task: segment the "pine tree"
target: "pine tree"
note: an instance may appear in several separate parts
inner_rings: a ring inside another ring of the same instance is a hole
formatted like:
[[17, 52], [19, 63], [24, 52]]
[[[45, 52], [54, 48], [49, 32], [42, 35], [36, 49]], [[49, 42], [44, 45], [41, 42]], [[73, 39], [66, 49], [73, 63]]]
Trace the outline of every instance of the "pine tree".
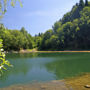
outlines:
[[79, 5], [82, 9], [84, 6], [84, 1], [82, 0], [80, 0]]
[[88, 0], [85, 0], [85, 6], [88, 6]]

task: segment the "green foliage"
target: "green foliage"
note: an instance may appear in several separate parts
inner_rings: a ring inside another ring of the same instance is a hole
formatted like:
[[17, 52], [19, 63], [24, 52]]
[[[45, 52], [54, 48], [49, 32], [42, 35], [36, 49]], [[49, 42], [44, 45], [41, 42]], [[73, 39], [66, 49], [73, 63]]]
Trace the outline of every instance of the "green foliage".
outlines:
[[[63, 18], [54, 24], [53, 29], [44, 33], [43, 36], [40, 48], [42, 50], [73, 50], [71, 49], [76, 50], [81, 50], [79, 49], [83, 50], [81, 49], [85, 50], [89, 50], [90, 48], [90, 4], [89, 4], [90, 2], [86, 1], [84, 4], [83, 0], [79, 0], [81, 1], [78, 3], [74, 6], [73, 6], [72, 10], [64, 15]], [[88, 2], [88, 3], [86, 6], [85, 3]]]
[[[10, 31], [7, 30], [6, 32], [6, 29], [5, 29], [3, 24], [0, 24], [0, 77], [3, 71], [3, 70], [7, 70], [7, 66], [11, 66], [8, 60], [5, 60], [5, 54], [4, 55], [3, 44], [2, 44], [2, 39], [4, 40], [4, 48], [7, 49], [7, 50], [10, 49], [10, 45], [12, 45], [12, 43], [9, 41], [12, 40], [12, 35], [11, 35]], [[11, 5], [13, 7], [15, 6], [16, 1], [19, 1], [20, 2], [20, 6], [22, 6], [22, 4], [21, 4], [21, 0], [0, 0], [0, 19], [3, 17], [7, 10], [7, 4], [10, 1], [11, 2]], [[21, 42], [20, 45], [21, 45]], [[1, 38], [3, 38], [1, 39]], [[21, 39], [19, 38], [19, 39]], [[20, 46], [19, 47], [20, 48]], [[15, 42], [15, 41], [14, 41]]]
[[12, 51], [10, 50], [19, 51], [21, 49], [32, 49], [33, 47], [33, 41], [34, 43], [33, 37], [29, 34], [28, 33], [23, 27], [20, 31], [18, 30], [11, 30], [5, 29], [3, 25], [1, 25], [0, 30], [0, 38], [3, 39], [3, 43], [4, 47], [3, 48], [7, 51]]
[[46, 31], [43, 36], [40, 48], [44, 50], [45, 50], [50, 48], [50, 44], [48, 44], [49, 42], [50, 37], [53, 35], [53, 32], [51, 28], [50, 30]]
[[5, 60], [5, 56], [3, 48], [2, 39], [0, 39], [0, 77], [3, 72], [3, 70], [7, 70], [7, 66], [11, 66], [11, 65], [8, 60]]
[[[84, 1], [86, 2], [84, 4], [83, 0], [79, 0], [81, 1], [78, 3], [75, 4], [77, 5], [74, 5], [71, 11], [66, 13], [60, 21], [63, 25], [64, 23], [68, 22], [72, 22], [73, 20], [78, 18], [79, 20], [80, 16], [80, 13], [83, 9], [85, 6], [89, 6], [90, 4], [89, 5], [90, 1], [89, 3], [88, 0]], [[58, 23], [58, 22], [57, 21], [57, 23]]]
[[82, 0], [80, 0], [79, 5], [81, 8], [84, 7], [84, 1]]
[[6, 12], [7, 10], [7, 3], [10, 2], [12, 7], [15, 7], [15, 5], [17, 1], [20, 2], [20, 6], [22, 7], [22, 5], [21, 0], [0, 0], [0, 17], [1, 19]]
[[54, 33], [57, 33], [57, 30], [60, 26], [61, 28], [61, 22], [56, 22], [53, 27], [53, 28]]
[[81, 49], [85, 50], [88, 49], [89, 51], [90, 47], [90, 2], [88, 2], [88, 0], [84, 1], [86, 2], [84, 4], [83, 0], [80, 0], [80, 2], [73, 6], [71, 11], [67, 13], [63, 16], [63, 18], [56, 22], [55, 23], [52, 28], [52, 29], [49, 30], [44, 33], [45, 34], [40, 33], [34, 37], [33, 37], [26, 31], [24, 27], [22, 27], [20, 31], [16, 30], [11, 30], [5, 29], [4, 25], [2, 23], [0, 26], [0, 38], [3, 39], [4, 48], [6, 51], [13, 50], [17, 50], [19, 51], [21, 49], [27, 49], [38, 48], [40, 50], [73, 50], [71, 49], [76, 50], [83, 50]]
[[85, 0], [85, 6], [88, 6], [88, 0]]

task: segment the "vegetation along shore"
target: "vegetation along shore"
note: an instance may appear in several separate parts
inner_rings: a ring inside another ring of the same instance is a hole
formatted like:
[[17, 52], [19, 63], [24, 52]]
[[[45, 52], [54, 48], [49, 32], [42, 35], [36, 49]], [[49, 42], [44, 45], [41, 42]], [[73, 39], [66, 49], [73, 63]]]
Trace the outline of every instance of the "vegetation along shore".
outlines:
[[61, 19], [54, 23], [53, 27], [45, 32], [46, 33], [40, 33], [33, 36], [29, 33], [27, 31], [23, 26], [20, 30], [12, 30], [5, 28], [6, 27], [2, 24], [0, 24], [0, 38], [1, 40], [2, 38], [4, 47], [3, 47], [5, 51], [9, 51], [13, 50], [15, 51], [19, 51], [23, 49], [31, 49], [36, 48], [40, 51], [50, 51], [54, 50], [55, 51], [72, 50], [90, 50], [90, 2], [86, 0], [86, 2], [83, 2], [83, 0], [80, 0], [80, 2], [75, 4], [72, 8], [71, 11], [66, 13]]
[[[5, 24], [1, 23], [0, 24], [0, 90], [90, 90], [90, 0], [79, 0], [79, 2], [74, 5], [70, 11], [63, 15], [63, 17], [54, 23], [51, 28], [42, 33], [42, 32], [36, 34], [36, 35], [32, 36], [28, 29], [26, 31], [24, 24], [18, 29], [20, 30], [6, 28]], [[20, 14], [20, 18], [17, 18], [18, 22], [19, 24], [19, 19], [21, 18], [22, 16], [25, 21], [27, 17], [28, 16], [33, 17], [33, 14], [42, 15], [47, 13], [42, 13], [38, 11], [33, 11], [35, 9], [37, 5], [41, 7], [37, 7], [43, 10], [41, 3], [42, 2], [38, 3], [40, 1], [47, 1], [45, 0], [36, 0], [34, 3], [33, 10], [30, 10], [33, 8], [24, 9], [26, 8], [22, 9], [27, 11], [27, 13], [23, 12]], [[17, 5], [16, 1], [19, 1], [21, 6], [22, 6], [21, 0], [0, 0], [0, 20], [4, 16], [7, 10], [7, 4], [11, 2], [11, 6], [15, 7], [15, 3]], [[30, 3], [28, 4], [30, 5], [28, 6], [33, 6], [33, 4], [31, 5], [30, 4], [33, 0], [29, 0], [25, 1]], [[33, 27], [37, 27], [40, 23], [37, 23], [38, 21], [34, 22], [38, 25]], [[18, 11], [17, 15], [14, 15], [17, 17], [20, 9], [16, 10], [17, 11]], [[26, 26], [27, 28], [27, 23], [23, 22]], [[15, 25], [11, 22], [12, 27]], [[34, 17], [31, 21], [35, 19], [38, 20]], [[9, 18], [12, 20], [10, 21], [13, 21], [13, 18]], [[48, 9], [48, 7], [50, 5], [46, 5]], [[6, 17], [9, 17], [6, 13]], [[8, 19], [7, 19], [5, 23], [7, 23]], [[53, 14], [48, 12], [50, 15]], [[13, 68], [7, 68], [9, 67], [7, 66], [11, 67]], [[35, 80], [38, 82], [33, 82]], [[51, 0], [52, 2], [55, 0]], [[42, 21], [45, 23], [47, 22]], [[29, 15], [26, 14], [28, 13]]]

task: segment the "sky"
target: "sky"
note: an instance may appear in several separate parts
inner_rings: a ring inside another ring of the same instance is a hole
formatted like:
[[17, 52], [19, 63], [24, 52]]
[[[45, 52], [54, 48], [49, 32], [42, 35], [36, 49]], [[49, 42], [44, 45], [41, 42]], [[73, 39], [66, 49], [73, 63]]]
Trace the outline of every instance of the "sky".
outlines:
[[6, 28], [11, 29], [15, 29], [19, 30], [23, 27], [25, 27], [25, 28], [28, 32], [29, 33], [33, 36], [36, 34], [43, 32], [44, 32], [49, 29], [51, 29], [55, 22], [61, 19], [65, 13], [66, 13], [71, 10], [72, 6], [76, 4], [76, 3], [80, 1], [78, 0], [22, 0], [23, 7], [20, 7], [19, 3], [18, 1], [15, 7], [16, 8], [11, 7], [8, 3], [7, 11], [3, 19], [2, 18], [2, 22]]

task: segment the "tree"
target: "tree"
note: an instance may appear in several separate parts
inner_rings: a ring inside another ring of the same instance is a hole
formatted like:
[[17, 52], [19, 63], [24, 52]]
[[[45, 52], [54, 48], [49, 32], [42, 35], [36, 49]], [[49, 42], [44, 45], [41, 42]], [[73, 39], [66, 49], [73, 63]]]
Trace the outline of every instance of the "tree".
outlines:
[[74, 49], [72, 50], [78, 50], [76, 49], [81, 50], [79, 49], [84, 50], [90, 50], [90, 3], [89, 5], [90, 1], [89, 3], [88, 0], [85, 2], [88, 2], [88, 6], [85, 6], [83, 0], [80, 0], [79, 4], [74, 5], [71, 11], [67, 13], [63, 16], [63, 18], [56, 22], [55, 23], [53, 27], [52, 26], [52, 30], [48, 31], [45, 32], [42, 39], [41, 44], [41, 50], [70, 50]]
[[54, 33], [57, 33], [57, 30], [60, 26], [61, 28], [61, 22], [56, 22], [53, 27], [53, 28]]
[[20, 31], [25, 35], [27, 35], [27, 32], [23, 26]]
[[23, 32], [23, 34], [27, 41], [24, 46], [27, 46], [25, 47], [23, 48], [26, 49], [28, 48], [31, 49], [33, 48], [33, 40], [31, 35], [29, 34], [28, 33], [23, 26], [20, 31], [22, 34]]
[[2, 39], [0, 39], [0, 77], [3, 72], [3, 70], [7, 70], [6, 66], [7, 68], [7, 66], [11, 66], [9, 62], [10, 61], [5, 60], [5, 55], [3, 51], [4, 51], [3, 48]]
[[50, 29], [44, 33], [43, 37], [40, 48], [41, 49], [45, 50], [43, 49], [49, 49], [50, 45], [49, 44], [49, 40], [52, 35], [53, 35], [53, 31], [54, 30]]
[[50, 48], [53, 50], [55, 50], [59, 48], [59, 43], [58, 36], [52, 35], [49, 41], [50, 41], [50, 46], [51, 44]]
[[85, 6], [88, 6], [88, 0], [85, 0]]
[[83, 8], [84, 6], [84, 1], [82, 0], [80, 0], [79, 4], [80, 8]]
[[[5, 60], [5, 55], [3, 49], [2, 39], [0, 39], [0, 71], [1, 73], [4, 68], [6, 70], [7, 69], [5, 65], [11, 66], [10, 65], [9, 61]], [[7, 2], [10, 1], [10, 0], [0, 0], [0, 20], [6, 12], [7, 10]], [[11, 6], [15, 7], [13, 6], [15, 6], [15, 2], [18, 1], [20, 2], [20, 6], [21, 4], [21, 0], [11, 0], [11, 4]], [[1, 28], [3, 28], [2, 26]]]
[[15, 7], [16, 1], [19, 1], [20, 3], [21, 8], [22, 6], [21, 0], [0, 0], [0, 18], [2, 18], [6, 12], [7, 10], [7, 3], [10, 1], [12, 7]]

